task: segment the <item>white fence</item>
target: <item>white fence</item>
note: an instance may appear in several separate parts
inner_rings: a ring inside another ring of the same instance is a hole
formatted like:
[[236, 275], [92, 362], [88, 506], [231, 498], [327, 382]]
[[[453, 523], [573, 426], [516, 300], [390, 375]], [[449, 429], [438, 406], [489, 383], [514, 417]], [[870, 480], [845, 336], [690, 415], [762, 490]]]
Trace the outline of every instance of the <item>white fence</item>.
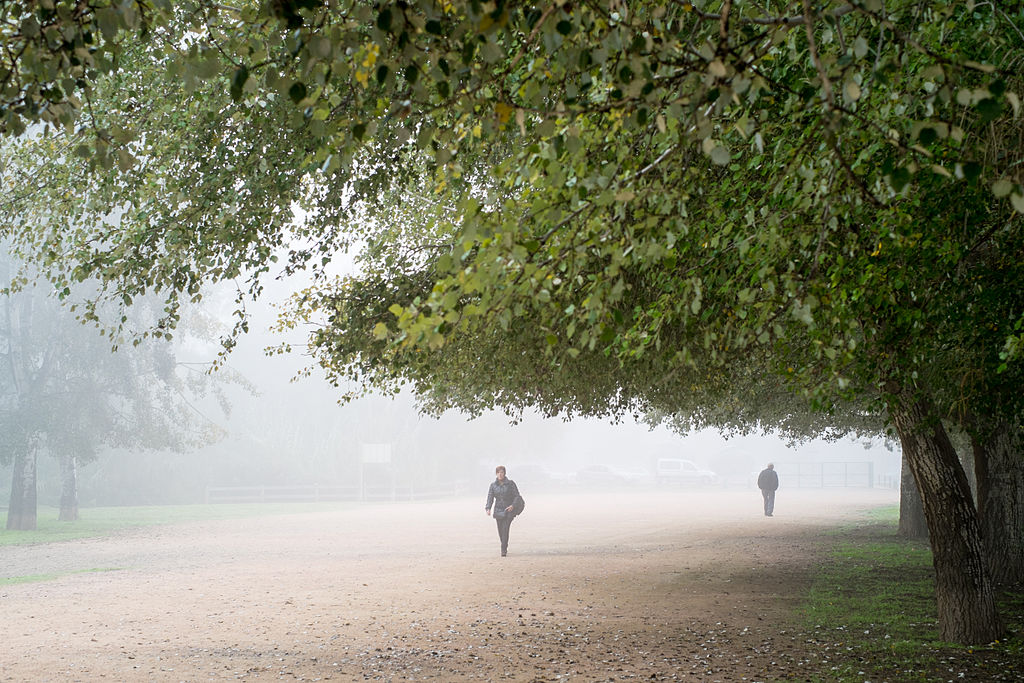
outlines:
[[784, 486], [798, 488], [835, 488], [852, 487], [871, 488], [875, 487], [874, 463], [867, 461], [858, 462], [821, 462], [799, 463], [777, 463], [775, 467]]

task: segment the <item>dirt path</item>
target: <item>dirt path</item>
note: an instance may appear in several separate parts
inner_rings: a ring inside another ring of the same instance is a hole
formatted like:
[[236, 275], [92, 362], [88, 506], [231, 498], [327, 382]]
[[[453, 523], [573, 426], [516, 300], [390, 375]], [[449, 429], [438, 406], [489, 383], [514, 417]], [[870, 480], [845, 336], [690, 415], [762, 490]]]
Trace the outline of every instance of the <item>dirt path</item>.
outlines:
[[775, 518], [761, 516], [757, 491], [671, 491], [616, 494], [530, 495], [527, 512], [513, 524], [508, 558], [500, 558], [493, 522], [482, 513], [483, 497], [433, 503], [365, 505], [327, 512], [142, 529], [111, 538], [37, 546], [0, 548], [0, 576], [62, 574], [49, 581], [0, 586], [3, 644], [0, 654], [0, 681], [199, 681], [229, 679], [270, 680], [600, 681], [625, 680], [768, 681], [791, 678], [816, 667], [816, 654], [786, 625], [805, 590], [825, 531], [861, 519], [866, 508], [895, 503], [895, 491], [781, 491]]

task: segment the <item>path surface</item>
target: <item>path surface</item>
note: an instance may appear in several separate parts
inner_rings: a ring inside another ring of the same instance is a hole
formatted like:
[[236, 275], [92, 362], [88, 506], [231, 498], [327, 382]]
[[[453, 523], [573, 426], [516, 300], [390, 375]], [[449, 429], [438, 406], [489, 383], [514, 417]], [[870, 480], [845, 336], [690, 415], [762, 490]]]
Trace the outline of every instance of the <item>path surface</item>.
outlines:
[[500, 559], [494, 522], [483, 514], [483, 497], [440, 502], [351, 506], [325, 512], [136, 529], [110, 538], [0, 549], [0, 577], [59, 573], [55, 580], [0, 586], [0, 681], [201, 681], [231, 679], [266, 680], [604, 681], [619, 680], [767, 681], [791, 678], [815, 666], [815, 654], [785, 625], [804, 592], [829, 530], [864, 519], [866, 509], [896, 503], [895, 491], [780, 491], [775, 518], [763, 517], [757, 491], [671, 489], [623, 493], [529, 495], [527, 512], [513, 524], [509, 556]]

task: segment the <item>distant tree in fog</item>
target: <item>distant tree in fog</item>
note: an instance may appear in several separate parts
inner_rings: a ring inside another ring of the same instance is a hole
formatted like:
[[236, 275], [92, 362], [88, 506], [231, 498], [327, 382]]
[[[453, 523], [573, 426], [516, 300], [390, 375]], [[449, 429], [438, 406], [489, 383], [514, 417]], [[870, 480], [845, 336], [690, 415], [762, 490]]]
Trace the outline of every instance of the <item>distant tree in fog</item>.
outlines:
[[[208, 391], [217, 391], [209, 376], [201, 370], [178, 362], [171, 341], [150, 339], [112, 354], [112, 342], [91, 325], [83, 325], [45, 286], [23, 283], [22, 289], [0, 296], [0, 463], [13, 465], [7, 529], [36, 529], [37, 515], [37, 462], [40, 451], [56, 457], [61, 465], [61, 520], [78, 519], [78, 466], [97, 457], [103, 447], [182, 449], [216, 439], [220, 428], [201, 414], [194, 404]], [[0, 271], [8, 276], [9, 262]], [[216, 377], [223, 382], [229, 375], [223, 374]]]

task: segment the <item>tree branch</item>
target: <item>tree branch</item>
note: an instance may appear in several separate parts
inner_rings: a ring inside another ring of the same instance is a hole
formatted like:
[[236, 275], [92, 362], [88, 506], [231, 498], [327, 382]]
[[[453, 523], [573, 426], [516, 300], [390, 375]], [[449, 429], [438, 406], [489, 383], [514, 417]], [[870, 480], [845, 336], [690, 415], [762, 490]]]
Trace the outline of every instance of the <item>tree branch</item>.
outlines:
[[533, 29], [521, 46], [519, 51], [513, 59], [508, 69], [509, 72], [513, 71], [519, 62], [525, 54], [526, 48], [533, 40], [548, 17], [553, 13], [558, 4], [551, 4], [544, 12], [538, 20]]
[[803, 0], [803, 4], [805, 13], [805, 27], [811, 56], [816, 69], [822, 82], [827, 109], [831, 111], [834, 107], [834, 95], [832, 85], [830, 80], [818, 54], [816, 43], [813, 32], [814, 24], [813, 18], [814, 14], [811, 5], [811, 0]]
[[[738, 23], [746, 25], [751, 24], [769, 26], [794, 26], [809, 23], [807, 17], [811, 14], [808, 10], [805, 2], [805, 14], [801, 15], [785, 17], [765, 17], [743, 18], [739, 19]], [[707, 13], [694, 9], [694, 13], [702, 19], [710, 21], [722, 21], [724, 15], [728, 14], [731, 2], [727, 2], [721, 14]], [[851, 4], [846, 4], [828, 13], [830, 17], [837, 18], [853, 12], [856, 8]]]

